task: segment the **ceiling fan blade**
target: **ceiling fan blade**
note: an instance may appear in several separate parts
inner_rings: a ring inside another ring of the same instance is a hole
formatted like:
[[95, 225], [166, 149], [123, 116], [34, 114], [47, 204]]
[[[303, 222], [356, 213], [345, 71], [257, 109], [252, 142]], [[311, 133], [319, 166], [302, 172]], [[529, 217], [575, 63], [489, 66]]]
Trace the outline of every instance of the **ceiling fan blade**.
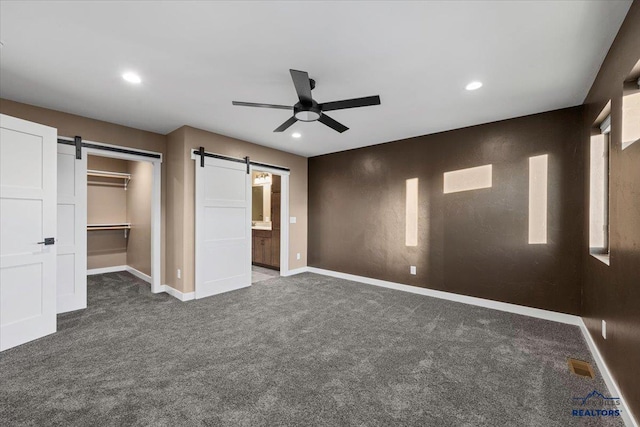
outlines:
[[278, 109], [293, 110], [293, 106], [278, 105], [272, 104], [254, 103], [246, 102], [232, 101], [232, 104], [236, 106], [245, 106], [252, 107], [269, 108]]
[[299, 99], [303, 104], [312, 104], [311, 86], [308, 73], [307, 72], [290, 69], [290, 73]]
[[345, 131], [349, 129], [349, 128], [340, 123], [335, 120], [324, 114], [321, 114], [320, 118], [317, 120], [329, 127], [335, 130], [340, 133], [342, 133]]
[[293, 116], [290, 118], [277, 128], [273, 131], [276, 132], [282, 132], [284, 131], [296, 122], [298, 120], [294, 117], [296, 116]]
[[328, 111], [360, 107], [376, 105], [380, 105], [380, 97], [377, 95], [373, 96], [337, 101], [320, 104], [319, 105], [322, 111]]

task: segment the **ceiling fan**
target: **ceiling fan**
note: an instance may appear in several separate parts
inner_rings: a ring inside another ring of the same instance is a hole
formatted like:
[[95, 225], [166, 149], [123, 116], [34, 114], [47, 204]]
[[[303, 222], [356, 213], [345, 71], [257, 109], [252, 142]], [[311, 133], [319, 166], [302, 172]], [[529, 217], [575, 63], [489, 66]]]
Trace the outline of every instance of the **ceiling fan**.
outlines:
[[340, 133], [350, 129], [323, 113], [329, 111], [375, 105], [380, 105], [380, 99], [379, 95], [352, 99], [322, 103], [316, 102], [312, 97], [311, 90], [315, 88], [315, 80], [310, 79], [307, 72], [290, 69], [290, 73], [299, 99], [299, 102], [292, 106], [268, 104], [233, 101], [232, 105], [266, 108], [293, 110], [293, 116], [273, 131], [276, 132], [282, 132], [298, 121], [309, 122], [318, 121]]

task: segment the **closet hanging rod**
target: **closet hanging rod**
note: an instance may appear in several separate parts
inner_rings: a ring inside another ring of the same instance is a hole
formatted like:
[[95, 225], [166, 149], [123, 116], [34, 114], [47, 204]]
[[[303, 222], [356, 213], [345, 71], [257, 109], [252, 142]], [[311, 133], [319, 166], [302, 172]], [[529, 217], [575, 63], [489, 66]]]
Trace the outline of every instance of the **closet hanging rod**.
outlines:
[[123, 179], [123, 185], [125, 190], [127, 190], [127, 186], [131, 179], [131, 175], [128, 173], [112, 172], [108, 171], [92, 170], [87, 170], [87, 176], [106, 178]]
[[128, 232], [131, 228], [131, 223], [118, 223], [114, 224], [87, 224], [87, 231], [100, 230], [124, 230], [124, 237], [127, 238]]
[[119, 178], [123, 178], [130, 179], [131, 175], [129, 173], [113, 172], [109, 171], [91, 170], [87, 170], [87, 175], [94, 176], [106, 177]]

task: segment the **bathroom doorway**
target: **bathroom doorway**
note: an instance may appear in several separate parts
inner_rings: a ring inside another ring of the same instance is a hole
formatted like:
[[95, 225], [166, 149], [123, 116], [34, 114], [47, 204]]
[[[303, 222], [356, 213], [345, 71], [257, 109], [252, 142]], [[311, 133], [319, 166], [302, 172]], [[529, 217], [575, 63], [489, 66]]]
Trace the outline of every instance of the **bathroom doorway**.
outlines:
[[253, 169], [251, 174], [252, 202], [251, 242], [252, 246], [252, 283], [263, 281], [280, 276], [281, 264], [281, 244], [282, 240], [281, 219], [282, 193], [282, 181], [281, 176], [265, 170]]

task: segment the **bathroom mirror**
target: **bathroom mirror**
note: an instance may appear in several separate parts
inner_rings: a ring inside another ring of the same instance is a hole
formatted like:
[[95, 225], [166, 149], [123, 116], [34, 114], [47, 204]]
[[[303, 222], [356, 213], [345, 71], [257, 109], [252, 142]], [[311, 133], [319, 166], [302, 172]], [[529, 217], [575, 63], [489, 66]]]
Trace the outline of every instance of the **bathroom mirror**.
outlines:
[[271, 219], [271, 174], [253, 171], [252, 180], [252, 218], [253, 226], [259, 226], [270, 227]]
[[264, 212], [263, 208], [264, 204], [263, 191], [263, 186], [260, 185], [252, 187], [252, 221], [264, 221]]

